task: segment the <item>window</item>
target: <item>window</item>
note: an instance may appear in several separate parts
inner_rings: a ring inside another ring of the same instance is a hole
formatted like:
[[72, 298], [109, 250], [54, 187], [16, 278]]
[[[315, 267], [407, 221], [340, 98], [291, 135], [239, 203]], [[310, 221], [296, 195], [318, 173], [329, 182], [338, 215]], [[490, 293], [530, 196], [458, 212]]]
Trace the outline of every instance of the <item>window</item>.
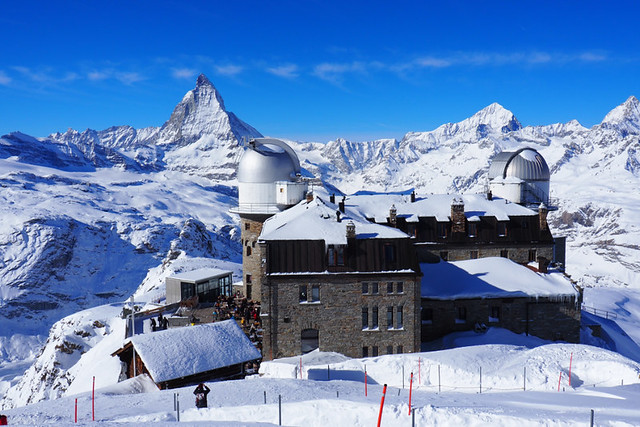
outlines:
[[396, 293], [401, 294], [403, 293], [403, 282], [397, 282], [396, 285]]
[[311, 298], [312, 302], [319, 302], [320, 300], [320, 286], [318, 285], [313, 285], [312, 288], [312, 294]]
[[469, 222], [468, 225], [468, 236], [471, 237], [476, 237], [477, 235], [477, 228], [478, 230], [477, 224], [473, 222]]
[[387, 294], [393, 294], [393, 282], [387, 282]]
[[362, 329], [368, 329], [369, 327], [368, 308], [369, 307], [362, 307]]
[[500, 307], [498, 306], [492, 306], [491, 309], [491, 315], [489, 319], [490, 322], [498, 322], [500, 318]]
[[477, 250], [474, 250], [470, 251], [470, 259], [478, 259], [478, 252]]
[[247, 274], [246, 277], [246, 284], [248, 284], [252, 283], [252, 276], [251, 274]]
[[378, 294], [379, 292], [378, 286], [378, 282], [372, 282], [371, 285], [372, 289], [371, 293], [374, 294]]
[[247, 246], [246, 249], [246, 255], [249, 256], [250, 256], [252, 252], [252, 248], [249, 246]]
[[385, 262], [390, 263], [396, 262], [396, 255], [395, 246], [392, 244], [385, 244], [384, 246]]
[[250, 224], [249, 222], [245, 222], [245, 230], [250, 230]]
[[246, 298], [249, 300], [253, 299], [252, 298], [252, 287], [251, 285], [247, 285], [246, 288]]
[[305, 329], [301, 331], [301, 351], [303, 355], [319, 348], [319, 331], [316, 329]]
[[299, 302], [307, 302], [308, 298], [307, 297], [307, 286], [305, 285], [300, 285], [299, 288]]
[[368, 348], [367, 346], [363, 346], [362, 349], [362, 357], [368, 357], [369, 351], [368, 353]]
[[388, 345], [387, 348], [387, 354], [393, 354], [393, 347], [392, 345]]
[[529, 262], [536, 261], [537, 259], [537, 253], [536, 249], [530, 249], [529, 252], [528, 256], [528, 260]]
[[378, 347], [376, 346], [372, 346], [372, 356], [374, 357], [378, 356]]
[[367, 282], [363, 282], [362, 285], [362, 294], [368, 294], [369, 292], [369, 284]]
[[458, 308], [457, 306], [456, 323], [462, 323], [466, 322], [467, 313], [466, 308], [467, 307], [459, 306]]
[[438, 222], [437, 225], [437, 233], [438, 237], [442, 238], [446, 238], [447, 236], [448, 226], [447, 228], [447, 223], [442, 222]]
[[374, 329], [378, 329], [378, 307], [376, 306], [374, 306], [372, 310], [372, 328]]
[[255, 239], [253, 242], [252, 240], [252, 245], [250, 246], [255, 247], [256, 243]]
[[393, 307], [387, 307], [387, 329], [393, 329]]
[[523, 229], [528, 229], [529, 224], [527, 220], [523, 219], [521, 223], [522, 230]]
[[401, 305], [397, 306], [397, 313], [396, 322], [397, 320], [396, 328], [399, 329], [403, 329], [403, 307], [404, 306]]
[[433, 309], [431, 308], [421, 308], [421, 319], [422, 323], [427, 324], [431, 324], [433, 320]]
[[507, 223], [505, 222], [498, 222], [497, 225], [497, 232], [498, 236], [503, 237], [507, 235]]
[[441, 251], [440, 254], [440, 258], [444, 261], [448, 261], [448, 251]]
[[500, 256], [504, 258], [509, 258], [509, 254], [508, 250], [501, 250], [500, 252]]
[[344, 247], [340, 245], [329, 245], [327, 251], [327, 261], [328, 265], [333, 266], [344, 266]]
[[407, 227], [407, 233], [408, 235], [413, 237], [417, 237], [417, 228], [415, 224], [408, 224]]
[[402, 354], [403, 352], [403, 347], [402, 345], [398, 345], [397, 348], [397, 352], [398, 354]]

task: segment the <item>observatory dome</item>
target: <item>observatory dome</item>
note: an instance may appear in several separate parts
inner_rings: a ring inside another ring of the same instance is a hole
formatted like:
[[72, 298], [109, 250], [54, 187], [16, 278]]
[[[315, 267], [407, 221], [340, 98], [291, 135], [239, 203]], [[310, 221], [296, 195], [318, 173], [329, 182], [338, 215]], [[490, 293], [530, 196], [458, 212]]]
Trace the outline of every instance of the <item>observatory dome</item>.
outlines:
[[239, 182], [246, 183], [273, 183], [277, 181], [294, 181], [300, 173], [300, 166], [298, 158], [294, 151], [285, 143], [279, 140], [266, 138], [260, 138], [250, 141], [248, 149], [244, 153], [238, 165], [237, 176]]
[[529, 148], [524, 148], [514, 152], [501, 152], [495, 156], [490, 166], [488, 175], [490, 180], [497, 178], [507, 178], [511, 177], [526, 181], [550, 181], [550, 170], [545, 160], [535, 149]]

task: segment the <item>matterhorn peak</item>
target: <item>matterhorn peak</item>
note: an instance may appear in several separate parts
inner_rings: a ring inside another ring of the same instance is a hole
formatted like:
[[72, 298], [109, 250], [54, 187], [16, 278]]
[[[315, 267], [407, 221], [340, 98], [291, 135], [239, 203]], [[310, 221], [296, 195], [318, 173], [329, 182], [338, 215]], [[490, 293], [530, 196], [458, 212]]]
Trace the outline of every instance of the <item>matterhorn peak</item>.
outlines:
[[607, 129], [614, 129], [619, 131], [624, 137], [628, 134], [636, 134], [640, 133], [640, 102], [636, 97], [632, 95], [626, 101], [609, 112], [605, 117], [600, 125], [600, 127]]
[[195, 88], [187, 92], [180, 103], [176, 106], [170, 118], [162, 127], [159, 134], [159, 143], [177, 143], [181, 145], [186, 145], [196, 141], [205, 136], [210, 136], [219, 141], [237, 141], [245, 136], [257, 137], [261, 136], [259, 132], [240, 120], [232, 112], [227, 112], [221, 95], [205, 74], [200, 74], [197, 79]]

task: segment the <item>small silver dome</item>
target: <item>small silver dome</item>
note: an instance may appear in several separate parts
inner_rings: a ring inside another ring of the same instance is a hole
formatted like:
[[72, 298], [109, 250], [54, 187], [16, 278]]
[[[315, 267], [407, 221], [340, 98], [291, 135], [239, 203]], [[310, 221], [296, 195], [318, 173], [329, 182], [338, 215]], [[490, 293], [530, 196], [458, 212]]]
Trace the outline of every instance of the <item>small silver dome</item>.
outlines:
[[502, 152], [497, 154], [494, 158], [489, 169], [488, 175], [489, 179], [513, 177], [528, 181], [550, 181], [550, 170], [545, 160], [535, 149], [529, 148], [524, 148], [514, 152]]
[[285, 143], [281, 140], [266, 138], [257, 138], [250, 141], [246, 150], [242, 156], [238, 165], [237, 176], [239, 182], [246, 183], [273, 183], [277, 181], [295, 181], [296, 175], [300, 175], [300, 166], [298, 158], [294, 151]]

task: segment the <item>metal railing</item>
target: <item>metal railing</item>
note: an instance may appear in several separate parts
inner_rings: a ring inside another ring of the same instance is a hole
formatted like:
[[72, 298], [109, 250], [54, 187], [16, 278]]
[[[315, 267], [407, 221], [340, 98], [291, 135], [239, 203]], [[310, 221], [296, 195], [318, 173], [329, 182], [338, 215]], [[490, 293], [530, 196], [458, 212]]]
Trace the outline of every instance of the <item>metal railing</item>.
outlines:
[[617, 319], [617, 313], [593, 307], [587, 306], [583, 304], [582, 306], [582, 310], [595, 315], [598, 316], [603, 317], [606, 319]]

